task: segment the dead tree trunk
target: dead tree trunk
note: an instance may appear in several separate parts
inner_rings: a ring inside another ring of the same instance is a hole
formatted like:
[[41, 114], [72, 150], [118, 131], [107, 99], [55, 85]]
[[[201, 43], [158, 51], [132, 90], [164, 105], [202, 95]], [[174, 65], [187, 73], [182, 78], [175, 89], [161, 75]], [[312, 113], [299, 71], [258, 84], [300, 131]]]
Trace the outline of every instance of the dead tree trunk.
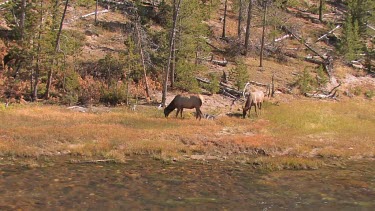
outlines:
[[39, 75], [40, 71], [40, 61], [41, 41], [41, 37], [43, 30], [43, 1], [45, 0], [40, 0], [40, 5], [41, 9], [40, 14], [40, 23], [38, 35], [37, 53], [36, 58], [37, 56], [36, 62], [36, 66], [34, 76], [34, 82], [32, 85], [33, 89], [32, 90], [32, 95], [31, 97], [32, 101], [36, 101], [38, 98], [37, 94], [38, 92]]
[[[171, 66], [170, 75], [170, 84], [172, 88], [174, 87], [175, 79], [175, 55], [176, 51], [175, 50], [176, 48], [175, 37], [172, 43], [171, 50], [171, 55], [172, 53], [171, 58], [172, 56], [171, 61], [170, 68]], [[176, 10], [175, 4], [174, 3], [173, 12], [173, 17], [175, 16]], [[178, 27], [176, 23], [176, 29], [175, 29], [176, 31]]]
[[248, 54], [250, 37], [250, 27], [251, 21], [252, 5], [252, 0], [250, 0], [249, 3], [248, 7], [247, 22], [246, 28], [245, 43], [245, 55], [247, 55]]
[[[161, 103], [164, 108], [166, 101], [167, 90], [168, 78], [170, 70], [171, 62], [172, 58], [173, 44], [175, 40], [176, 32], [176, 26], [178, 18], [180, 7], [182, 0], [174, 0], [173, 5], [175, 7], [176, 7], [176, 11], [173, 17], [173, 25], [171, 30], [171, 34], [169, 42], [170, 49], [169, 51], [169, 55], [167, 63], [167, 68], [165, 72], [164, 82], [163, 87], [162, 97], [162, 101]], [[176, 1], [178, 1], [177, 5], [176, 5]]]
[[140, 51], [141, 59], [143, 70], [143, 74], [145, 82], [145, 86], [146, 96], [148, 100], [150, 97], [148, 83], [147, 76], [146, 67], [144, 59], [144, 54], [142, 46], [142, 39], [140, 31], [138, 21], [139, 23], [139, 16], [137, 16], [136, 25], [135, 24], [136, 30], [138, 41], [138, 47]]
[[98, 0], [96, 0], [95, 14], [95, 24], [96, 26], [98, 22], [97, 22], [98, 8]]
[[241, 37], [241, 30], [242, 14], [242, 0], [239, 0], [239, 7], [238, 22], [238, 39], [242, 38]]
[[226, 36], [226, 23], [227, 9], [227, 0], [225, 0], [224, 11], [223, 23], [222, 38], [225, 38]]
[[262, 35], [261, 41], [260, 58], [260, 67], [263, 67], [263, 55], [264, 45], [265, 31], [266, 21], [267, 5], [267, 1], [263, 1], [264, 6], [263, 4], [264, 9], [263, 14], [263, 18]]
[[176, 59], [175, 43], [176, 42], [173, 42], [172, 49], [173, 49], [172, 52], [171, 68], [170, 74], [171, 76], [169, 77], [171, 77], [170, 81], [171, 83], [171, 87], [174, 87], [175, 79], [175, 69], [176, 63], [175, 65]]
[[[70, 0], [66, 0], [64, 9], [61, 20], [58, 33], [56, 39], [54, 53], [55, 53], [54, 57], [55, 57], [59, 50], [59, 46], [61, 33], [63, 25], [63, 22], [65, 18], [67, 8], [69, 1]], [[52, 66], [49, 71], [48, 74], [48, 78], [46, 88], [45, 98], [48, 99], [49, 99], [50, 95], [50, 90], [52, 81], [53, 69], [55, 65], [56, 61], [56, 58], [53, 58]]]
[[22, 0], [21, 5], [21, 15], [19, 27], [20, 27], [20, 33], [21, 39], [23, 42], [24, 35], [25, 18], [26, 16], [26, 7], [27, 5], [26, 0]]
[[323, 4], [324, 0], [320, 0], [319, 5], [319, 19], [322, 23], [323, 19], [323, 10], [322, 12], [323, 8]]

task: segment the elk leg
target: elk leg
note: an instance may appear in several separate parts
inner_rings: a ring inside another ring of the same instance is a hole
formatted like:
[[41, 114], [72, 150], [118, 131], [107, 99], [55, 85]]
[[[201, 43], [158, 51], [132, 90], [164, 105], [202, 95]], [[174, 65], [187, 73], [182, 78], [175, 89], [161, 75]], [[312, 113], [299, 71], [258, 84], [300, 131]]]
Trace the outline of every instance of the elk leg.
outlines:
[[178, 117], [178, 113], [180, 112], [180, 109], [178, 108], [177, 107], [176, 118]]
[[243, 117], [245, 120], [246, 116], [247, 110], [249, 110], [249, 109], [245, 107], [244, 109], [243, 107]]
[[201, 110], [198, 108], [196, 108], [196, 118], [197, 120], [199, 115], [199, 120], [201, 120], [202, 114]]

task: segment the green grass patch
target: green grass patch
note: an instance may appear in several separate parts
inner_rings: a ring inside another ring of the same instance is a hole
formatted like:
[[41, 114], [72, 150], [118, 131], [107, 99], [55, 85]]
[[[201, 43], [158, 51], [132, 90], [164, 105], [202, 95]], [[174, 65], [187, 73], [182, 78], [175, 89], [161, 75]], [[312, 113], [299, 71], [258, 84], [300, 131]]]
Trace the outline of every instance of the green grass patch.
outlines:
[[276, 136], [300, 136], [314, 134], [334, 134], [334, 137], [338, 137], [342, 139], [348, 138], [359, 137], [366, 138], [371, 137], [375, 137], [375, 110], [372, 104], [363, 104], [356, 102], [347, 102], [343, 103], [337, 102], [309, 101], [302, 102], [295, 102], [271, 107], [266, 113], [265, 118], [269, 120], [272, 128], [271, 133]]

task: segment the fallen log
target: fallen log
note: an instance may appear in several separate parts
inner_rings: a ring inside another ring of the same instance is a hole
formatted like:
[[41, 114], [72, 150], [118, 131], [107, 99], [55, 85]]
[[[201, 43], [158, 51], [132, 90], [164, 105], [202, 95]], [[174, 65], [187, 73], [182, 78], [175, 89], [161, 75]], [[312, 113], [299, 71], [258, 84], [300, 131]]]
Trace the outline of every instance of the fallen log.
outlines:
[[225, 50], [223, 50], [217, 47], [210, 43], [211, 42], [206, 41], [206, 45], [207, 44], [216, 50], [222, 53], [225, 53]]
[[222, 66], [226, 66], [228, 62], [225, 58], [222, 60], [211, 60], [212, 63], [215, 64]]
[[336, 93], [335, 91], [334, 95], [318, 94], [305, 93], [305, 96], [308, 97], [312, 98], [325, 99], [336, 99], [335, 95]]
[[305, 93], [305, 96], [308, 97], [322, 99], [333, 99], [337, 100], [337, 95], [338, 97], [337, 90], [338, 92], [337, 88], [341, 86], [341, 83], [339, 84], [335, 87], [331, 89], [327, 94], [327, 92], [319, 93], [318, 92], [314, 93]]
[[214, 60], [213, 57], [209, 57], [211, 58], [195, 58], [200, 61], [205, 61], [210, 62], [214, 64], [222, 66], [226, 66], [228, 63], [228, 62], [225, 58], [222, 60]]
[[[80, 17], [81, 18], [85, 18], [92, 15], [95, 15], [95, 12], [94, 12], [87, 14]], [[110, 11], [107, 9], [104, 10], [100, 11], [97, 11], [97, 14], [104, 13], [106, 13]]]
[[372, 26], [368, 24], [366, 26], [371, 29], [374, 30], [375, 30], [375, 27]]
[[304, 60], [315, 64], [323, 65], [324, 63], [324, 62], [313, 57], [309, 56], [307, 58], [306, 56]]
[[336, 27], [325, 34], [318, 38], [315, 42], [317, 42], [326, 37], [330, 34], [334, 32], [336, 30], [341, 27], [341, 25], [337, 25]]
[[[222, 82], [219, 83], [220, 88], [223, 93], [229, 93], [233, 98], [233, 96], [236, 97], [240, 97], [242, 96], [242, 92], [238, 91], [237, 90]], [[210, 84], [211, 83], [210, 80], [197, 77], [196, 76], [196, 80], [198, 80], [198, 81], [206, 84]]]
[[257, 86], [267, 87], [270, 85], [268, 84], [264, 84], [259, 82], [253, 81], [249, 81], [249, 83]]
[[292, 37], [292, 35], [288, 34], [286, 35], [285, 35], [281, 37], [274, 40], [274, 42], [278, 42], [284, 40], [284, 39]]
[[284, 26], [282, 26], [282, 29], [293, 36], [293, 37], [299, 41], [311, 51], [313, 52], [320, 57], [325, 60], [326, 59], [328, 59], [312, 47], [305, 42], [303, 42], [302, 38], [296, 34], [286, 27]]
[[221, 94], [222, 94], [231, 98], [235, 100], [239, 99], [239, 97], [235, 96], [228, 92], [224, 89], [221, 90]]
[[301, 37], [300, 37], [296, 34], [292, 32], [293, 31], [289, 29], [285, 26], [282, 26], [282, 29], [288, 33], [289, 33], [295, 38], [299, 41], [311, 51], [321, 58], [324, 62], [323, 63], [324, 68], [330, 79], [332, 78], [332, 74], [331, 74], [333, 67], [333, 61], [332, 57], [323, 55], [313, 48], [308, 44], [305, 41], [304, 43]]
[[353, 61], [350, 62], [353, 67], [359, 69], [365, 69], [365, 66], [361, 63], [358, 61], [353, 60]]

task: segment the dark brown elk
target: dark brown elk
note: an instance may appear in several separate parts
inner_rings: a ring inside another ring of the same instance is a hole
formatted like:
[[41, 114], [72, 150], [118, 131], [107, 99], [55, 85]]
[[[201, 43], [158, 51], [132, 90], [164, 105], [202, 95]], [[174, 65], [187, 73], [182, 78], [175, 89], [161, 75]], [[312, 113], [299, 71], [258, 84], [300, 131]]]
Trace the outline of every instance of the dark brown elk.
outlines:
[[194, 96], [196, 95], [187, 96], [177, 95], [171, 102], [164, 110], [165, 117], [169, 117], [168, 116], [171, 112], [177, 108], [176, 119], [180, 111], [181, 119], [182, 117], [182, 113], [184, 108], [188, 109], [192, 109], [195, 108], [196, 110], [196, 118], [197, 120], [199, 116], [199, 121], [202, 117], [202, 113], [200, 109], [201, 106], [203, 101], [201, 96]]
[[256, 91], [254, 92], [250, 92], [247, 98], [245, 105], [243, 109], [243, 118], [247, 117], [246, 116], [247, 111], [249, 111], [249, 112], [248, 114], [250, 118], [250, 112], [252, 106], [254, 106], [256, 115], [259, 116], [257, 109], [259, 110], [259, 113], [261, 113], [262, 106], [264, 99], [264, 93], [261, 91]]

